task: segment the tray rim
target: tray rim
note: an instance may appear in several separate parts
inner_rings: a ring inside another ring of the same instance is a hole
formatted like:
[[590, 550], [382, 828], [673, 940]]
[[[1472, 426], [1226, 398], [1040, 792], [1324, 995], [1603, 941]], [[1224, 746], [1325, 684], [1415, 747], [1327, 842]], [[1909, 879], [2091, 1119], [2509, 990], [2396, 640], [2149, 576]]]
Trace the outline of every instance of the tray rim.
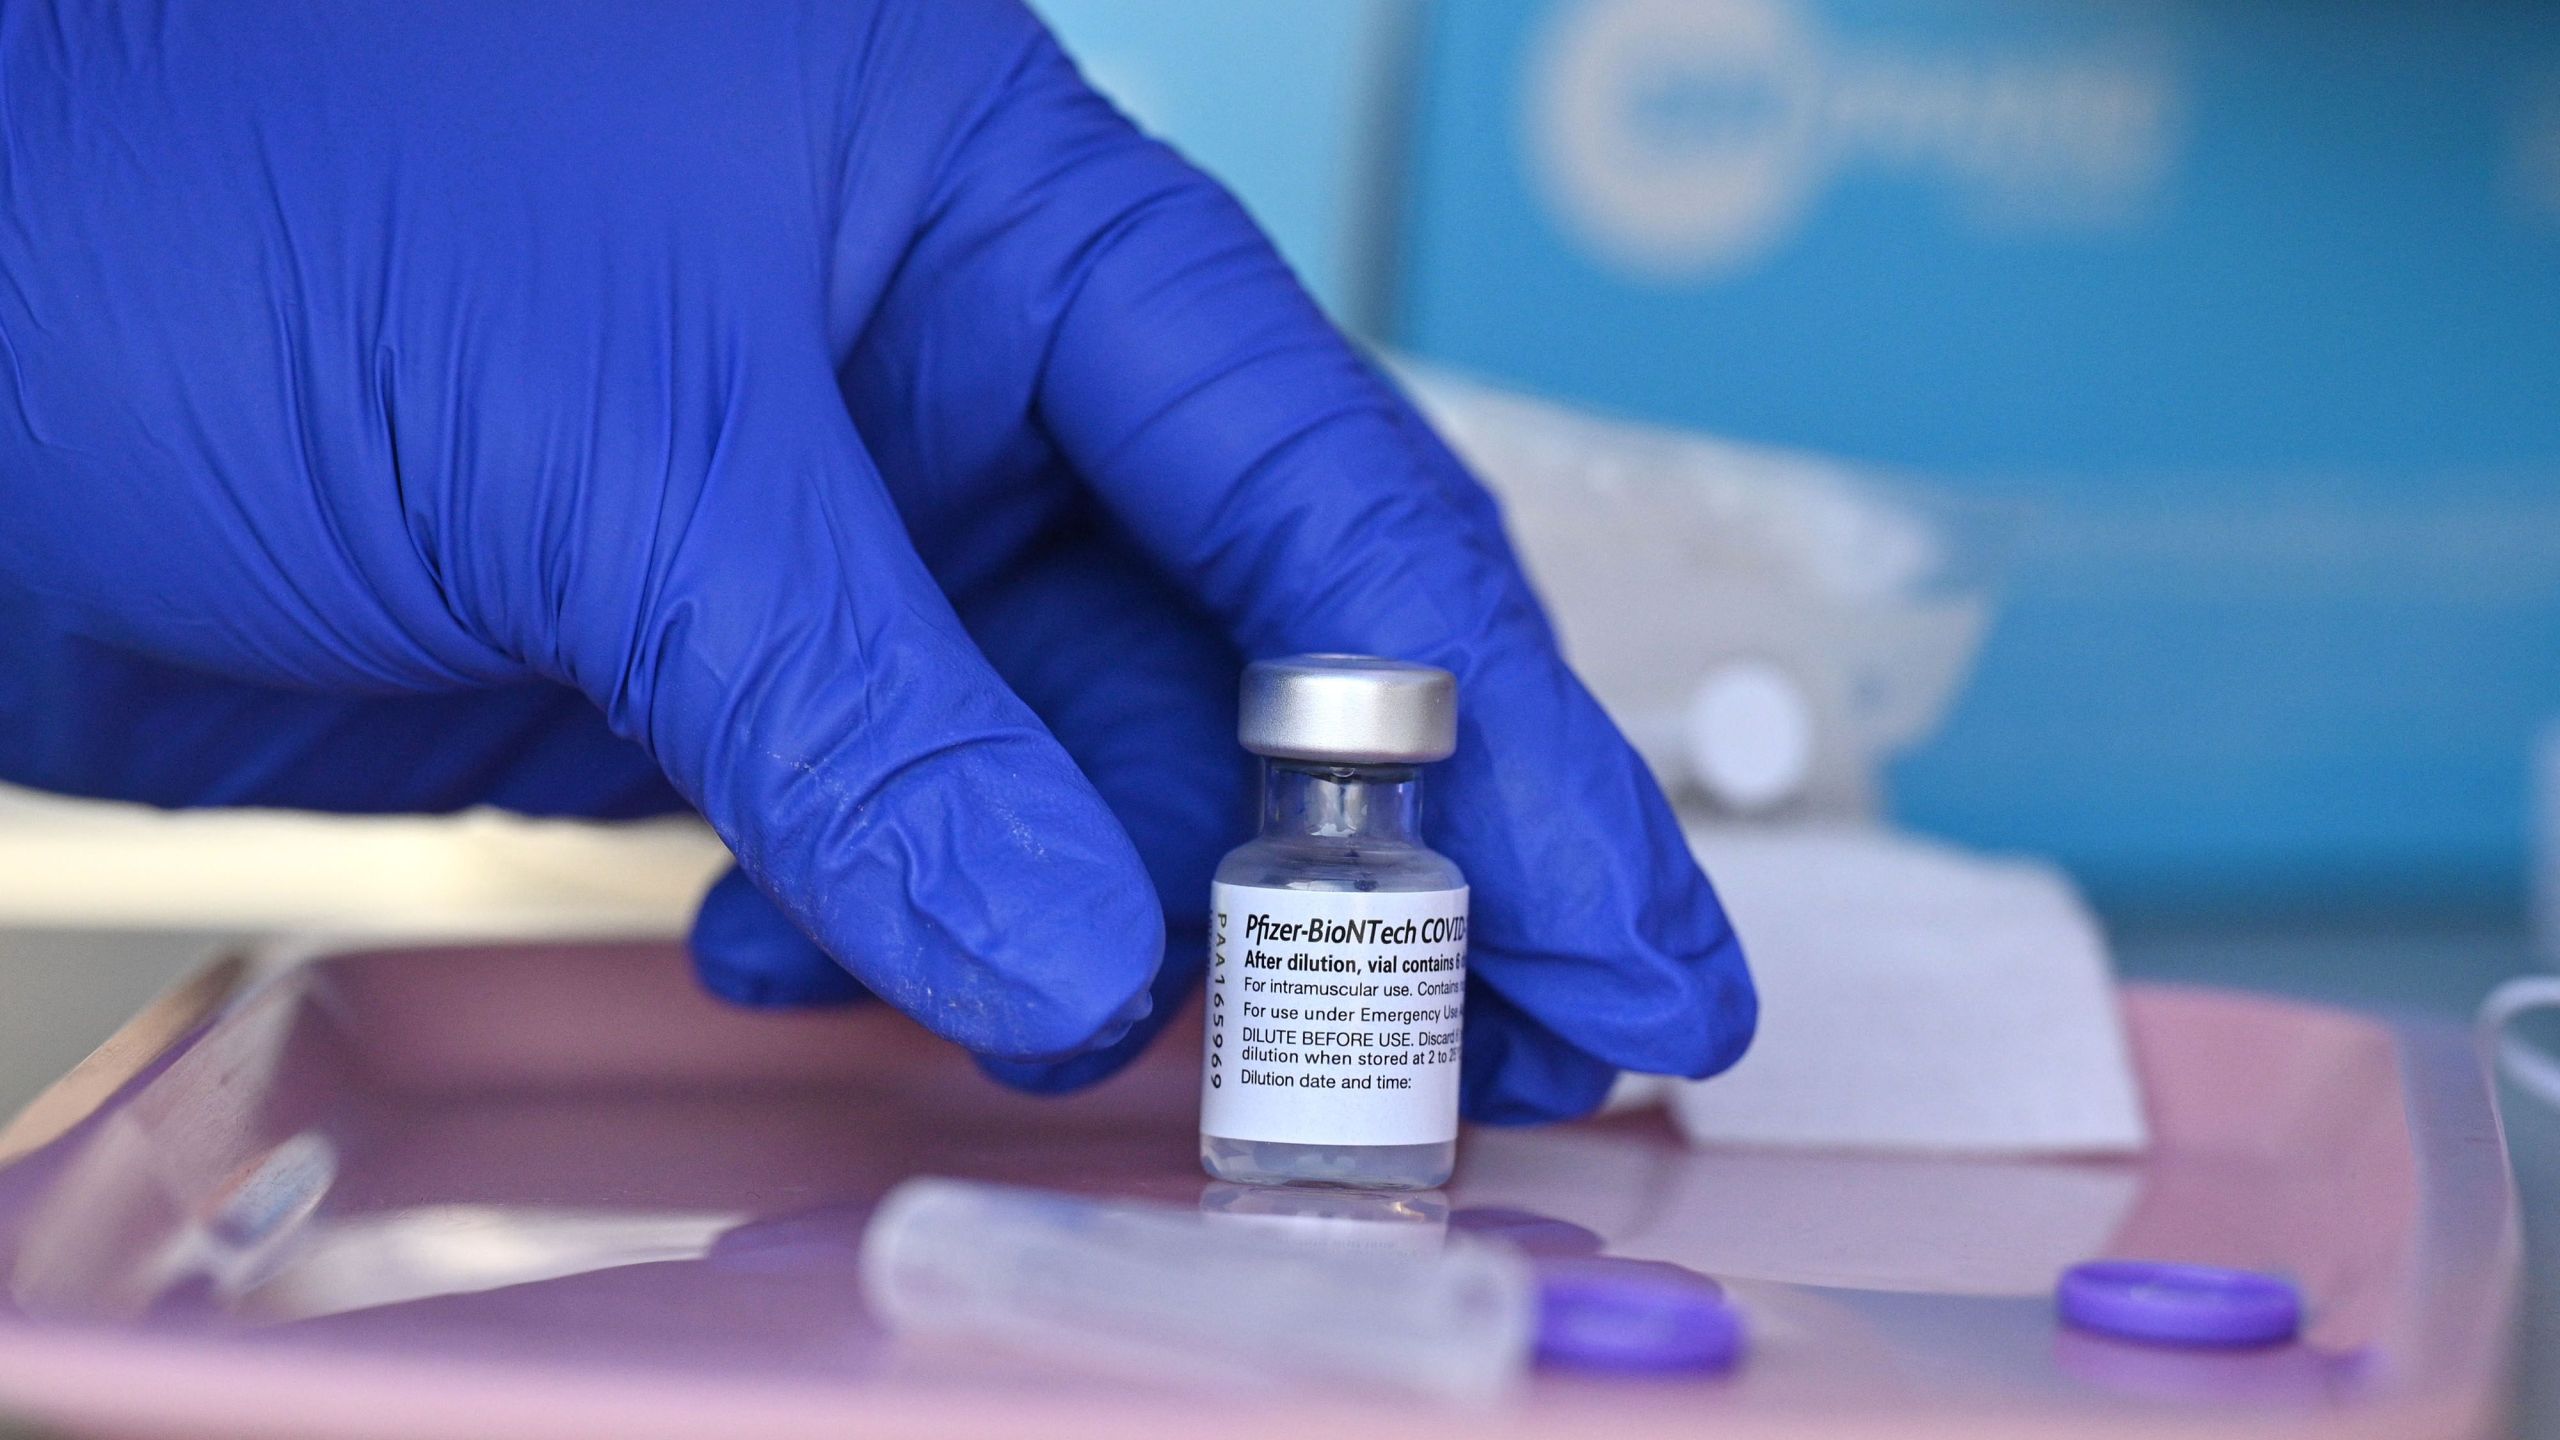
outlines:
[[[974, 1394], [939, 1384], [894, 1381], [865, 1387], [887, 1423], [879, 1429], [840, 1409], [846, 1390], [833, 1382], [664, 1375], [422, 1355], [362, 1355], [297, 1368], [286, 1356], [218, 1338], [140, 1335], [127, 1330], [0, 1317], [0, 1423], [24, 1418], [88, 1432], [131, 1425], [135, 1434], [189, 1434], [194, 1415], [161, 1395], [268, 1397], [282, 1384], [303, 1400], [405, 1382], [405, 1392], [477, 1393], [483, 1384], [547, 1399], [488, 1434], [551, 1436], [574, 1416], [591, 1423], [627, 1416], [629, 1434], [690, 1433], [685, 1425], [648, 1425], [654, 1408], [719, 1392], [726, 1414], [758, 1416], [774, 1435], [980, 1435], [1037, 1423], [1062, 1440], [1131, 1434], [1133, 1424], [1197, 1422], [1199, 1400], [1175, 1394], [1131, 1393], [1079, 1415], [1041, 1392]], [[2154, 1412], [2119, 1429], [2107, 1415], [2074, 1416], [2082, 1435], [2488, 1435], [2507, 1412], [2521, 1284], [2521, 1215], [2494, 1092], [2469, 1029], [2438, 1017], [2372, 1013], [2267, 992], [2186, 982], [2117, 982], [2127, 1005], [2184, 1001], [2305, 1013], [2379, 1032], [2392, 1045], [2419, 1176], [2421, 1257], [2475, 1278], [2473, 1287], [2431, 1285], [2432, 1294], [2490, 1295], [2488, 1306], [2404, 1306], [2390, 1353], [2464, 1360], [2469, 1385], [2439, 1371], [2429, 1383], [2393, 1386], [2368, 1407], [2302, 1416], [2248, 1410], [2185, 1417]], [[482, 945], [668, 943], [668, 936], [638, 934], [534, 937], [302, 936], [220, 950], [172, 984], [0, 1128], [0, 1173], [68, 1139], [178, 1057], [224, 1018], [326, 959]], [[1419, 1437], [1545, 1434], [1536, 1403], [1504, 1415], [1428, 1413], [1342, 1396], [1291, 1411], [1272, 1436], [1372, 1417]], [[151, 1374], [155, 1384], [131, 1387], [112, 1416], [93, 1405], [64, 1405], [62, 1375], [103, 1366]], [[1843, 1436], [1927, 1434], [1909, 1415], [1876, 1429], [1838, 1412], [1807, 1411], [1782, 1433]], [[2036, 1406], [1958, 1416], [1965, 1435], [2044, 1435], [2055, 1414]], [[329, 1424], [283, 1426], [280, 1435], [413, 1434], [426, 1417], [413, 1411], [350, 1430], [343, 1402], [326, 1403]], [[2467, 1221], [2440, 1226], [2423, 1223], [2449, 1209], [2467, 1212]], [[1769, 1415], [1753, 1415], [1744, 1434], [1772, 1434]], [[1265, 1431], [1241, 1422], [1225, 1426], [1241, 1440]]]

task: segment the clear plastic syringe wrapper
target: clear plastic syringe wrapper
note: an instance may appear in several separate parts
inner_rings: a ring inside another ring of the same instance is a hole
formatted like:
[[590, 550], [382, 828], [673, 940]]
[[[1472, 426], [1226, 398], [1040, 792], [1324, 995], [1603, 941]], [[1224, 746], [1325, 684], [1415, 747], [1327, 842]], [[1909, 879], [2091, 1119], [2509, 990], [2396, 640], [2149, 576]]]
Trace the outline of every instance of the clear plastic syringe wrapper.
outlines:
[[865, 1233], [861, 1266], [864, 1294], [876, 1317], [902, 1339], [996, 1348], [1051, 1362], [1171, 1384], [1223, 1387], [1344, 1386], [1468, 1405], [1494, 1401], [1524, 1376], [1533, 1348], [1538, 1292], [1528, 1264], [1507, 1248], [1454, 1235], [1442, 1246], [1402, 1253], [1308, 1242], [1209, 1221], [1192, 1211], [1087, 1199], [1028, 1189], [931, 1178], [906, 1182], [885, 1197]]

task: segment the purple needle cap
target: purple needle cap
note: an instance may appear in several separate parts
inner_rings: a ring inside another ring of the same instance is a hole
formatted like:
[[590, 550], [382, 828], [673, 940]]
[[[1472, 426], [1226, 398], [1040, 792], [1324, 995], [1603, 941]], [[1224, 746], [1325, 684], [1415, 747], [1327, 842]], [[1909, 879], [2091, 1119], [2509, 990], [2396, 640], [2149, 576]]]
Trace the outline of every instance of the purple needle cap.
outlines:
[[1538, 1363], [1555, 1368], [1665, 1375], [1723, 1372], [1736, 1364], [1744, 1346], [1740, 1314], [1724, 1300], [1719, 1284], [1679, 1267], [1638, 1261], [1588, 1258], [1538, 1263], [1539, 1296]]
[[2298, 1289], [2281, 1278], [2250, 1271], [2201, 1265], [2133, 1260], [2106, 1260], [2081, 1263], [2065, 1272], [2056, 1288], [2057, 1309], [2063, 1321], [2077, 1328], [2122, 1339], [2165, 1345], [2222, 1348], [2273, 1345], [2294, 1339], [2300, 1328], [2302, 1304]]

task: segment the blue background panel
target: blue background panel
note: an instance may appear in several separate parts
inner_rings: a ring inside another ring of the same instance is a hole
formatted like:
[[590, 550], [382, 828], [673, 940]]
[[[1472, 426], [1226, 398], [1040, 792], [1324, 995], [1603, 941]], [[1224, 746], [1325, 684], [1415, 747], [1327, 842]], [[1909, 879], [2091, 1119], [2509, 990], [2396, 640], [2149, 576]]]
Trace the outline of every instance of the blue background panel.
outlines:
[[2527, 747], [2560, 698], [2560, 11], [2527, 5], [2011, 4], [1905, 0], [1473, 0], [1432, 10], [1416, 129], [1395, 335], [1426, 357], [1612, 410], [1866, 460], [2010, 504], [2020, 516], [2000, 627], [1947, 733], [1901, 767], [1895, 797], [1906, 819], [1968, 840], [2056, 852], [2114, 899], [2513, 898], [2523, 866]]
[[1032, 0], [1094, 83], [1148, 130], [1168, 140], [1235, 190], [1321, 301], [1345, 323], [1369, 324], [1392, 212], [1381, 193], [1395, 181], [1397, 96], [1413, 74], [1409, 41], [1420, 9], [1413, 0]]

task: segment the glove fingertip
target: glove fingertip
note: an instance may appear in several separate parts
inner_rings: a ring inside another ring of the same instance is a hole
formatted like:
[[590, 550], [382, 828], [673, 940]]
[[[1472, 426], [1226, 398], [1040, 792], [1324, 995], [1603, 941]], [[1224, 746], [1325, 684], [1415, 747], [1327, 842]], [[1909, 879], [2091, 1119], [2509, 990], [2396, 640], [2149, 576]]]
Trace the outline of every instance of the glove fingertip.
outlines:
[[688, 940], [696, 977], [706, 990], [721, 999], [747, 1008], [790, 1009], [849, 1005], [873, 999], [872, 993], [804, 934], [763, 896], [743, 873], [733, 868], [706, 894]]
[[1759, 992], [1750, 977], [1740, 940], [1729, 928], [1721, 944], [1692, 970], [1701, 993], [1695, 1007], [1698, 1014], [1698, 1040], [1687, 1063], [1660, 1071], [1703, 1080], [1724, 1072], [1740, 1061], [1756, 1036], [1759, 1022]]
[[1049, 1062], [1005, 1060], [986, 1056], [975, 1057], [981, 1072], [1009, 1088], [1033, 1095], [1062, 1095], [1091, 1087], [1119, 1072], [1144, 1049], [1152, 1033], [1142, 1036], [1129, 1032], [1103, 1048], [1063, 1061]]
[[839, 970], [835, 979], [818, 976], [788, 977], [697, 960], [694, 973], [704, 989], [727, 1003], [749, 1009], [791, 1010], [846, 1006], [864, 1003], [874, 998], [861, 984]]
[[1183, 1013], [1188, 997], [1199, 981], [1205, 957], [1205, 933], [1199, 926], [1173, 926], [1182, 938], [1168, 946], [1168, 953], [1181, 955], [1183, 964], [1165, 963], [1141, 998], [1146, 1010], [1091, 1049], [1065, 1058], [1022, 1060], [982, 1055], [975, 1058], [981, 1071], [1007, 1087], [1035, 1095], [1060, 1095], [1088, 1088], [1113, 1077], [1140, 1056]]
[[1470, 989], [1462, 1064], [1461, 1111], [1471, 1121], [1495, 1125], [1527, 1125], [1580, 1118], [1598, 1109], [1618, 1075], [1618, 1067], [1564, 1041], [1486, 987]]

